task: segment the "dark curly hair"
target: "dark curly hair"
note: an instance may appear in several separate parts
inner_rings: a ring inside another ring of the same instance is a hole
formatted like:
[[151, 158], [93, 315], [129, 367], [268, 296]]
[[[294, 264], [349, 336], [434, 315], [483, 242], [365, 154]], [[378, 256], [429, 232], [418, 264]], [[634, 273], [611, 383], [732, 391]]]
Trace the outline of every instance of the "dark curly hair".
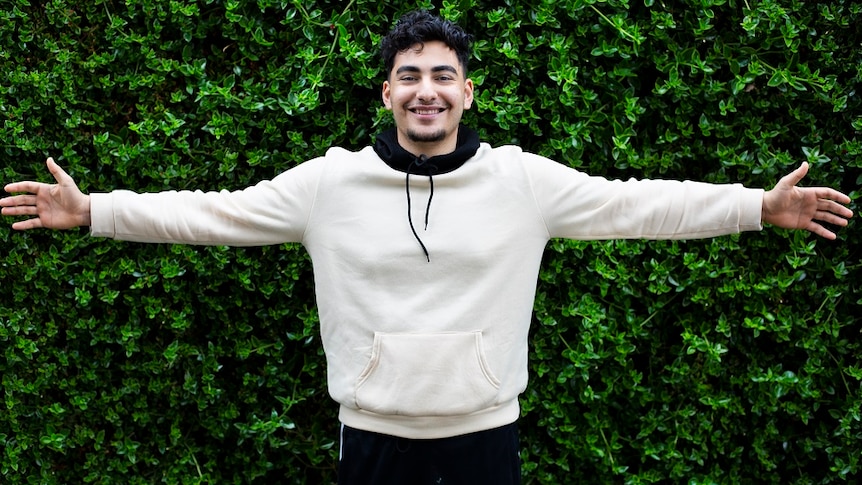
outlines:
[[383, 59], [387, 79], [393, 68], [396, 54], [407, 50], [417, 44], [423, 44], [430, 41], [441, 41], [454, 51], [462, 68], [466, 74], [471, 53], [471, 48], [473, 37], [465, 32], [462, 28], [452, 22], [433, 15], [424, 9], [407, 13], [400, 18], [392, 30], [381, 40], [381, 55]]

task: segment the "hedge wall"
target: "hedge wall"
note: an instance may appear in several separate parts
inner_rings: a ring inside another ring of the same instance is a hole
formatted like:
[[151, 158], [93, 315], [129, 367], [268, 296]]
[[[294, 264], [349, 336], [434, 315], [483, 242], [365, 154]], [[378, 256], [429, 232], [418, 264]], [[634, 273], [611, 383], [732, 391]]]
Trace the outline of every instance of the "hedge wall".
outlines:
[[[835, 186], [857, 198], [862, 169], [862, 5], [855, 1], [689, 0], [683, 2], [568, 0], [429, 1], [190, 0], [3, 0], [0, 12], [0, 138], [3, 180], [48, 179], [43, 160], [52, 155], [88, 190], [235, 189], [279, 173], [333, 146], [364, 147], [391, 119], [380, 103], [381, 64], [376, 56], [379, 38], [403, 11], [424, 6], [460, 23], [477, 36], [473, 72], [477, 102], [465, 120], [493, 144], [515, 143], [583, 170], [612, 177], [685, 178], [768, 187], [804, 159], [813, 164], [807, 184]], [[546, 250], [532, 329], [532, 381], [522, 400], [522, 457], [525, 483], [852, 483], [862, 478], [862, 342], [859, 223], [852, 222], [835, 243], [781, 230], [686, 242], [609, 241], [601, 242], [553, 241]], [[84, 231], [12, 233], [7, 219], [0, 229], [0, 375], [0, 482], [13, 484], [266, 483], [318, 484], [334, 482], [337, 451], [336, 407], [327, 396], [308, 256], [300, 246], [246, 248], [141, 245], [92, 239]]]

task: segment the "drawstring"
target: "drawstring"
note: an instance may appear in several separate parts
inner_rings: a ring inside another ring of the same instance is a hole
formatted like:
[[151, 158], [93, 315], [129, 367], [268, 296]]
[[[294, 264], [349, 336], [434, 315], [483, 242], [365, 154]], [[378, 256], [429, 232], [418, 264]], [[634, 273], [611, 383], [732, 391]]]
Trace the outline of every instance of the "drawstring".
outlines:
[[[405, 182], [407, 199], [407, 209], [408, 221], [412, 232], [415, 238], [421, 247], [425, 255], [428, 262], [430, 262], [430, 255], [426, 247], [417, 232], [412, 221], [411, 199], [409, 179], [412, 167], [423, 167], [428, 160], [427, 156], [423, 154], [413, 160], [408, 166], [406, 172], [406, 178]], [[429, 166], [428, 175], [430, 186], [430, 192], [425, 213], [425, 230], [427, 231], [429, 221], [430, 207], [434, 192], [434, 188], [432, 170], [435, 166]]]
[[413, 223], [412, 218], [410, 175], [428, 176], [430, 186], [430, 193], [425, 213], [425, 229], [428, 230], [431, 201], [434, 195], [434, 176], [450, 173], [458, 169], [476, 154], [480, 148], [479, 134], [463, 125], [459, 125], [456, 146], [453, 152], [432, 156], [423, 155], [417, 156], [403, 148], [398, 142], [398, 133], [397, 128], [393, 127], [382, 132], [377, 135], [373, 148], [375, 152], [388, 167], [402, 173], [406, 173], [406, 186], [408, 218], [414, 237], [421, 247], [426, 259], [430, 264], [430, 255]]

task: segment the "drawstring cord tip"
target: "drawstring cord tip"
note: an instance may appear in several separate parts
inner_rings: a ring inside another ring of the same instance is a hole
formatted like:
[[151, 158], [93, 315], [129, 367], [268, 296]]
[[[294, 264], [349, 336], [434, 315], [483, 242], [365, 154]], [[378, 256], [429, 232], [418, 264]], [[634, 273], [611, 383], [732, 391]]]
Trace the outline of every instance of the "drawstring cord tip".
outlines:
[[[409, 180], [412, 167], [423, 167], [429, 158], [423, 154], [413, 160], [407, 168], [405, 182], [407, 201], [407, 210], [408, 220], [412, 233], [422, 249], [428, 263], [430, 263], [430, 255], [425, 245], [419, 236], [414, 226], [412, 219], [412, 212], [410, 188]], [[424, 230], [427, 231], [429, 220], [430, 208], [434, 193], [433, 175], [429, 169], [428, 175], [430, 187], [430, 192], [425, 213]], [[428, 168], [434, 168], [432, 165]]]

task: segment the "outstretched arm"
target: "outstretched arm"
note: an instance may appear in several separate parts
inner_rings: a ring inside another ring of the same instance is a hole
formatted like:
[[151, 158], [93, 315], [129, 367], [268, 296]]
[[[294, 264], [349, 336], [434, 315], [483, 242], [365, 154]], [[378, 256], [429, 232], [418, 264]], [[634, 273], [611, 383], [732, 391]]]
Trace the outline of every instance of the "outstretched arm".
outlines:
[[23, 194], [0, 198], [0, 213], [4, 216], [36, 216], [30, 219], [13, 223], [12, 228], [18, 230], [26, 230], [38, 228], [63, 229], [90, 225], [90, 205], [89, 196], [81, 192], [72, 178], [50, 158], [47, 158], [47, 166], [57, 183], [50, 184], [28, 181], [13, 183], [4, 186], [7, 193], [23, 193]]
[[797, 185], [808, 172], [809, 166], [806, 162], [789, 174], [781, 178], [774, 188], [766, 192], [763, 199], [762, 214], [762, 221], [785, 229], [803, 229], [828, 239], [835, 239], [837, 235], [825, 227], [823, 223], [842, 227], [848, 225], [848, 220], [853, 214], [845, 205], [850, 203], [851, 199], [846, 195], [833, 189], [820, 187], [798, 187]]

